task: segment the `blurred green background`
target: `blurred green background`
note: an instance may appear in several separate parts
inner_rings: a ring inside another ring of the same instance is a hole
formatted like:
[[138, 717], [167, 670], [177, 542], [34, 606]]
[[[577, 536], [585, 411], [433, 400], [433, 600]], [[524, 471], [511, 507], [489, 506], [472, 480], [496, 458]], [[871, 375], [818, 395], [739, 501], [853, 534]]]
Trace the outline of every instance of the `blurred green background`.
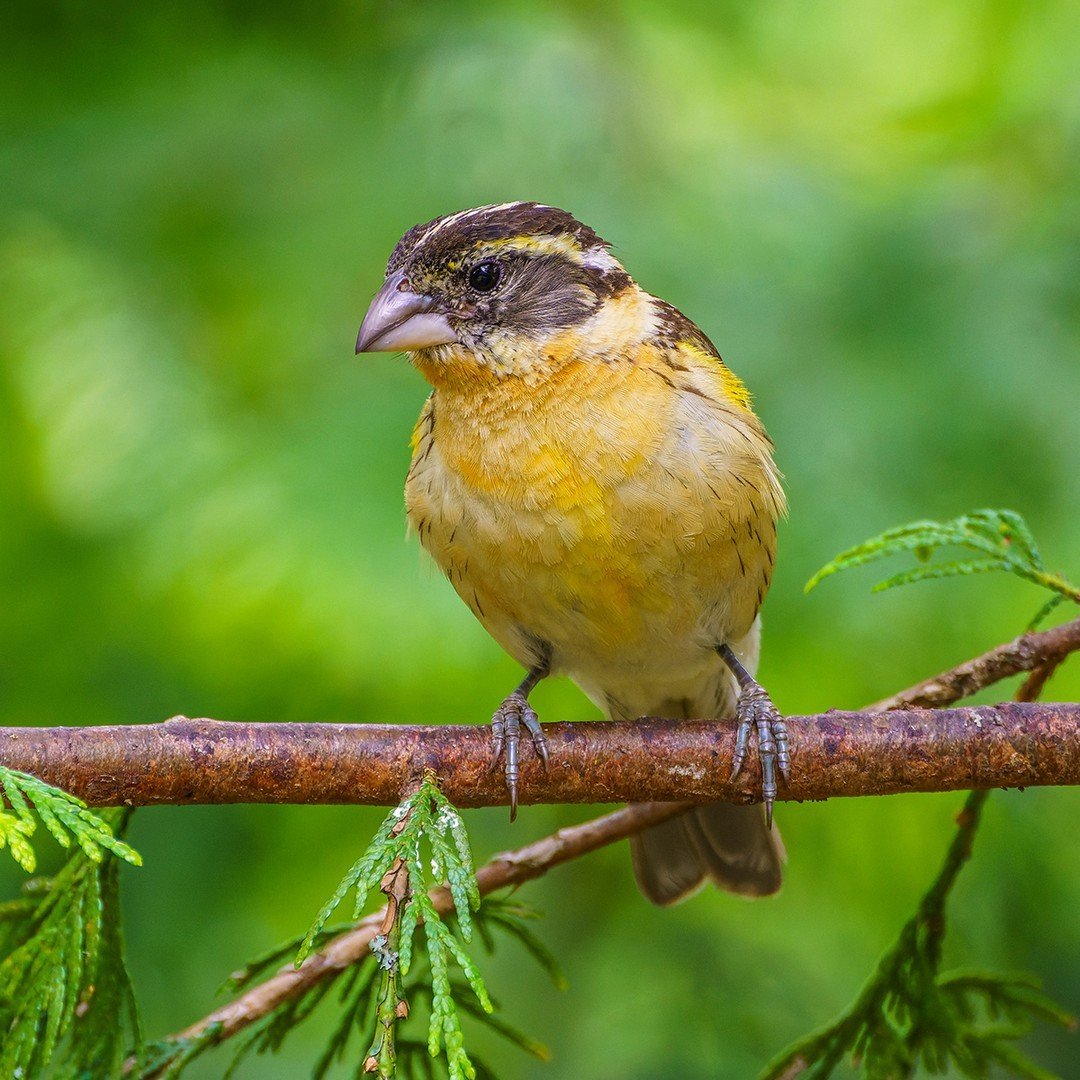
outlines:
[[[1026, 514], [1053, 567], [1080, 576], [1080, 6], [1058, 2], [742, 3], [240, 3], [127, 3], [5, 4], [0, 11], [0, 597], [0, 697], [4, 724], [142, 723], [181, 713], [235, 720], [483, 721], [520, 675], [405, 536], [401, 490], [410, 430], [427, 388], [400, 357], [352, 357], [357, 324], [396, 238], [414, 222], [469, 205], [529, 197], [567, 207], [609, 239], [639, 281], [695, 318], [750, 387], [777, 445], [792, 504], [766, 618], [763, 678], [785, 712], [861, 705], [1014, 635], [1042, 601], [1033, 586], [984, 576], [869, 596], [869, 574], [843, 576], [804, 598], [804, 580], [836, 551], [892, 524], [992, 505]], [[780, 807], [791, 862], [784, 892], [753, 905], [713, 891], [664, 913], [638, 899], [624, 845], [560, 870], [522, 893], [547, 914], [540, 930], [567, 967], [571, 989], [560, 994], [509, 944], [484, 969], [508, 1017], [553, 1047], [546, 1066], [477, 1035], [473, 1044], [510, 1078], [749, 1078], [772, 1053], [846, 1005], [933, 875], [961, 798], [951, 794]], [[374, 829], [381, 810], [229, 807], [143, 810], [132, 829], [147, 866], [124, 874], [130, 957], [149, 1035], [162, 1035], [206, 1012], [223, 977], [253, 953], [304, 928]], [[1044, 790], [996, 795], [954, 905], [949, 962], [1034, 970], [1066, 1006], [1080, 1009], [1080, 864], [1074, 846], [1080, 791]], [[469, 814], [478, 858], [585, 817], [583, 807]], [[298, 1078], [318, 1053], [316, 1022], [278, 1057], [248, 1063], [241, 1077]], [[1042, 1030], [1027, 1045], [1042, 1065], [1080, 1077], [1077, 1038]], [[596, 716], [571, 684], [549, 684], [535, 698], [547, 720]], [[1077, 699], [1080, 662], [1051, 682], [1048, 697]], [[227, 1058], [219, 1054], [190, 1075], [220, 1078]], [[3, 896], [19, 882], [4, 866]]]

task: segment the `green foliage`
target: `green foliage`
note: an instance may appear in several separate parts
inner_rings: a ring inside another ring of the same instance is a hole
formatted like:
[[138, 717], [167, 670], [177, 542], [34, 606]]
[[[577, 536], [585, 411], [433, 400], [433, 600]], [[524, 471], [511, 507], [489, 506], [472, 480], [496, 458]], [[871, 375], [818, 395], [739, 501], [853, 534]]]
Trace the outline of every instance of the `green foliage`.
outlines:
[[[430, 1027], [435, 1022], [436, 978], [429, 949], [412, 964], [410, 981], [402, 988], [402, 997], [426, 1006], [429, 1018], [429, 1040], [425, 1043], [398, 1036], [396, 1043], [396, 1076], [404, 1078], [445, 1076], [453, 1078], [450, 1054], [445, 1061], [438, 1061], [431, 1050]], [[508, 937], [518, 941], [541, 965], [560, 989], [565, 988], [565, 977], [551, 953], [535, 935], [528, 923], [539, 917], [537, 913], [524, 905], [497, 898], [487, 898], [473, 913], [473, 923], [488, 953], [495, 951], [498, 936]], [[386, 981], [374, 978], [379, 969], [374, 965], [363, 965], [364, 977], [354, 969], [340, 997], [345, 1004], [341, 1020], [313, 1074], [313, 1080], [323, 1080], [333, 1060], [343, 1060], [351, 1032], [369, 1030], [377, 1009], [376, 1003]], [[496, 1003], [479, 997], [471, 980], [451, 977], [437, 992], [448, 998], [450, 1009], [460, 1010], [538, 1060], [549, 1060], [548, 1048], [498, 1016]], [[493, 1077], [492, 1070], [471, 1054], [468, 1063], [477, 1080]], [[451, 937], [460, 932], [455, 916], [450, 916], [446, 928]]]
[[209, 1048], [217, 1044], [222, 1030], [221, 1023], [211, 1023], [193, 1037], [159, 1041], [146, 1046], [138, 1057], [138, 1064], [132, 1075], [132, 1080], [175, 1080], [182, 1075], [184, 1069]]
[[[465, 1048], [462, 1013], [542, 1061], [550, 1057], [547, 1048], [498, 1016], [475, 962], [462, 947], [476, 933], [490, 954], [501, 937], [517, 941], [548, 974], [556, 987], [565, 989], [566, 979], [555, 958], [532, 929], [537, 913], [521, 903], [495, 898], [479, 899], [467, 835], [461, 817], [441, 792], [432, 773], [426, 775], [415, 793], [388, 814], [365, 853], [349, 871], [306, 935], [269, 949], [229, 977], [223, 989], [235, 992], [275, 973], [290, 954], [298, 965], [341, 933], [353, 929], [354, 922], [331, 924], [327, 921], [351, 889], [358, 890], [352, 918], [358, 918], [371, 891], [379, 888], [396, 902], [396, 916], [388, 933], [377, 934], [371, 947], [374, 962], [355, 964], [337, 976], [324, 978], [262, 1019], [241, 1039], [225, 1076], [228, 1080], [251, 1054], [277, 1053], [291, 1034], [325, 1002], [337, 998], [338, 1022], [311, 1073], [313, 1080], [325, 1080], [332, 1067], [354, 1051], [359, 1061], [355, 1076], [371, 1075], [423, 1080], [494, 1080], [492, 1070]], [[185, 1067], [219, 1042], [220, 1028], [212, 1026], [194, 1038], [162, 1041], [145, 1050], [136, 1080], [180, 1076]], [[399, 1033], [418, 1003], [429, 1022], [425, 1042]], [[450, 893], [453, 911], [443, 915], [429, 893], [444, 888]], [[375, 1036], [365, 1055], [358, 1051], [352, 1036], [374, 1032]], [[424, 929], [423, 948], [416, 950], [414, 940], [421, 921]], [[408, 875], [408, 889], [400, 888], [399, 871]], [[455, 964], [464, 977], [452, 974]]]
[[[480, 904], [468, 840], [461, 817], [439, 789], [434, 775], [428, 772], [414, 793], [388, 814], [365, 854], [355, 863], [317, 917], [295, 960], [299, 966], [310, 952], [313, 940], [350, 890], [357, 891], [352, 917], [359, 918], [371, 890], [379, 886], [392, 867], [400, 861], [408, 877], [408, 895], [401, 900], [399, 910], [400, 924], [396, 929], [400, 951], [381, 956], [386, 982], [410, 971], [415, 931], [422, 920], [432, 991], [428, 1046], [432, 1058], [444, 1052], [451, 1080], [474, 1080], [476, 1073], [466, 1051], [450, 970], [452, 960], [465, 975], [469, 988], [486, 1014], [493, 1008], [480, 973], [458, 939], [472, 940], [472, 913]], [[445, 885], [450, 893], [457, 918], [457, 934], [452, 932], [429, 895], [430, 889]], [[375, 939], [373, 951], [386, 942]]]
[[932, 1074], [943, 1074], [951, 1067], [972, 1080], [987, 1080], [995, 1066], [1026, 1080], [1054, 1080], [1053, 1075], [1030, 1061], [1017, 1047], [1016, 1041], [1029, 1033], [1038, 1018], [1074, 1028], [1076, 1022], [1041, 991], [1037, 981], [1028, 976], [981, 972], [940, 973], [941, 950], [946, 928], [945, 904], [961, 868], [968, 858], [988, 791], [971, 792], [958, 819], [958, 829], [937, 878], [853, 1005], [838, 1020], [792, 1045], [767, 1066], [758, 1080], [827, 1080], [846, 1057], [856, 1062], [867, 1080], [908, 1080], [920, 1066]]
[[[425, 774], [417, 790], [387, 815], [367, 850], [348, 872], [318, 915], [296, 956], [297, 967], [309, 956], [315, 937], [323, 930], [328, 919], [352, 889], [356, 892], [352, 918], [359, 918], [371, 890], [378, 888], [384, 875], [399, 857], [406, 863], [413, 892], [445, 883], [450, 890], [463, 939], [469, 941], [472, 933], [471, 913], [480, 903], [467, 836], [461, 817], [439, 789], [431, 772]], [[401, 968], [407, 974], [411, 955], [411, 939], [420, 915], [432, 914], [437, 923], [442, 921], [432, 904], [421, 899], [413, 908], [414, 914], [403, 920]], [[429, 846], [430, 870], [422, 858], [423, 842]]]
[[27, 808], [12, 791], [29, 796], [53, 834], [71, 842], [57, 823], [62, 821], [80, 843], [53, 878], [28, 881], [21, 897], [0, 907], [0, 1028], [5, 1034], [0, 1046], [0, 1076], [33, 1078], [51, 1063], [53, 1076], [66, 1080], [89, 1080], [117, 1075], [126, 1050], [139, 1041], [138, 1016], [123, 953], [118, 896], [118, 859], [103, 857], [103, 848], [137, 863], [139, 857], [113, 834], [121, 832], [129, 814], [110, 810], [98, 817], [78, 810], [81, 804], [27, 776], [5, 772], [4, 787], [20, 821]]
[[89, 810], [83, 801], [28, 774], [0, 766], [0, 781], [7, 804], [0, 812], [0, 848], [7, 846], [16, 862], [29, 874], [36, 870], [36, 855], [28, 839], [36, 832], [38, 818], [44, 824], [51, 835], [65, 849], [70, 848], [73, 838], [88, 859], [95, 863], [101, 862], [105, 852], [111, 852], [134, 865], [141, 865], [141, 858], [137, 852], [115, 836], [107, 819]]
[[139, 866], [142, 858], [113, 831], [125, 824], [129, 815], [117, 811], [91, 812], [81, 800], [30, 775], [0, 766], [0, 781], [6, 801], [0, 812], [0, 846], [7, 846], [16, 862], [28, 873], [37, 868], [37, 855], [30, 841], [40, 820], [59, 845], [72, 851], [55, 877], [28, 881], [20, 898], [0, 906], [0, 1028], [6, 1032], [0, 1048], [0, 1075], [32, 1077], [52, 1061], [56, 1077], [89, 1078], [116, 1074], [126, 1048], [139, 1039], [137, 1010], [124, 961], [118, 894], [118, 858]]
[[[978, 510], [946, 522], [924, 520], [891, 529], [843, 552], [820, 569], [805, 585], [807, 593], [825, 578], [835, 573], [906, 552], [912, 552], [919, 564], [879, 582], [872, 589], [877, 592], [919, 581], [997, 571], [1009, 572], [1050, 590], [1053, 594], [1032, 619], [1029, 628], [1034, 628], [1060, 604], [1069, 599], [1080, 604], [1080, 590], [1061, 576], [1047, 572], [1042, 555], [1027, 523], [1014, 510]], [[937, 549], [959, 547], [975, 553], [976, 557], [937, 562], [930, 562]]]
[[559, 990], [567, 990], [568, 984], [566, 976], [556, 957], [546, 945], [534, 932], [529, 924], [539, 919], [540, 913], [523, 903], [499, 898], [487, 898], [482, 901], [477, 927], [489, 953], [494, 952], [495, 942], [493, 931], [497, 930], [515, 939], [548, 975], [554, 987]]
[[[1053, 1080], [1053, 1075], [1030, 1061], [1016, 1045], [1041, 1019], [1073, 1028], [1075, 1021], [1040, 990], [1038, 982], [1030, 976], [982, 972], [940, 972], [946, 900], [970, 851], [988, 792], [972, 791], [958, 820], [959, 828], [936, 879], [853, 1005], [831, 1025], [796, 1042], [766, 1067], [759, 1080], [826, 1080], [846, 1057], [854, 1060], [867, 1080], [906, 1080], [921, 1067], [933, 1075], [953, 1069], [974, 1080], [986, 1080], [996, 1068], [1027, 1080]], [[831, 574], [910, 551], [921, 564], [877, 583], [875, 592], [918, 581], [1002, 570], [1039, 584], [1054, 594], [1031, 621], [1032, 628], [1065, 600], [1080, 602], [1080, 591], [1060, 576], [1048, 573], [1032, 532], [1019, 514], [1006, 510], [980, 510], [947, 522], [923, 521], [892, 529], [844, 552], [820, 569], [806, 585], [807, 592]], [[976, 558], [931, 562], [937, 549], [956, 546], [976, 553]]]

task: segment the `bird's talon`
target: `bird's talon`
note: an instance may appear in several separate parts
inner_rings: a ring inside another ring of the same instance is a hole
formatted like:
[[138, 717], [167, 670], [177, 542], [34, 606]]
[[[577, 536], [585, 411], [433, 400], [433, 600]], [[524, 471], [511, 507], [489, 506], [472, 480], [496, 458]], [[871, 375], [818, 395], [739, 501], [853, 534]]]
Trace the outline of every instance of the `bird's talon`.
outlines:
[[546, 739], [542, 731], [537, 713], [527, 704], [522, 708], [521, 720], [530, 734], [534, 748], [545, 771], [547, 771], [549, 755]]
[[778, 793], [777, 774], [787, 784], [790, 776], [790, 750], [786, 724], [764, 689], [758, 684], [752, 683], [745, 687], [738, 700], [736, 710], [738, 725], [732, 761], [732, 781], [740, 774], [749, 752], [749, 742], [752, 728], [756, 733], [758, 754], [762, 775], [761, 797], [764, 804], [767, 824], [771, 829], [774, 803]]
[[741, 715], [742, 710], [739, 708], [740, 720], [737, 731], [732, 763], [731, 781], [735, 780], [741, 772], [746, 759], [750, 732], [750, 723], [748, 719], [744, 719]]
[[773, 716], [773, 730], [776, 744], [777, 758], [777, 766], [784, 781], [788, 782], [790, 778], [790, 750], [786, 723], [778, 713]]
[[501, 714], [497, 712], [491, 721], [492, 733], [492, 751], [489, 763], [488, 771], [493, 772], [503, 757], [505, 746], [505, 725], [501, 718]]
[[528, 731], [533, 746], [544, 768], [548, 765], [548, 748], [536, 712], [529, 705], [523, 693], [516, 691], [507, 697], [496, 711], [491, 721], [493, 752], [489, 768], [493, 770], [505, 756], [504, 774], [506, 787], [509, 794], [510, 818], [511, 823], [516, 819], [518, 804], [518, 784], [520, 776], [519, 757], [520, 735], [522, 725]]

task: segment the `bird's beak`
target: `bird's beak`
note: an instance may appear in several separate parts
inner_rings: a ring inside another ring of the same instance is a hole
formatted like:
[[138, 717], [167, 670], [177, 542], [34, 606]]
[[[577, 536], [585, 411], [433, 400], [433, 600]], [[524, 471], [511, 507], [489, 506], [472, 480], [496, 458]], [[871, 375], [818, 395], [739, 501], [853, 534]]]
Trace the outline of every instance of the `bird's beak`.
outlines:
[[363, 319], [356, 344], [356, 353], [375, 351], [411, 351], [457, 341], [457, 337], [446, 316], [435, 310], [435, 299], [411, 291], [403, 272], [399, 270], [388, 276], [382, 287], [373, 299]]

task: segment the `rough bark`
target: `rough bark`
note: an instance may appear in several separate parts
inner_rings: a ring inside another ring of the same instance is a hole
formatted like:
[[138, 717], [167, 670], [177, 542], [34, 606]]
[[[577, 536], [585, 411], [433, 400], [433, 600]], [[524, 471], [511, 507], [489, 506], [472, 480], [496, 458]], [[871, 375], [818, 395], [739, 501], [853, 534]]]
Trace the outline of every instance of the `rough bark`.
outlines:
[[[98, 805], [133, 805], [214, 803], [397, 804], [404, 786], [426, 768], [435, 770], [449, 799], [460, 807], [500, 805], [508, 800], [500, 770], [490, 770], [490, 736], [486, 727], [307, 724], [242, 724], [175, 718], [161, 724], [118, 727], [0, 729], [0, 760], [10, 768], [21, 769]], [[1007, 703], [958, 709], [842, 712], [787, 717], [796, 769], [778, 797], [793, 800], [998, 787], [1080, 784], [1080, 704]], [[755, 764], [733, 783], [728, 780], [735, 728], [731, 722], [648, 719], [631, 721], [545, 724], [551, 763], [545, 773], [531, 751], [525, 754], [520, 797], [523, 803], [581, 803], [651, 801], [755, 801], [761, 778]]]

